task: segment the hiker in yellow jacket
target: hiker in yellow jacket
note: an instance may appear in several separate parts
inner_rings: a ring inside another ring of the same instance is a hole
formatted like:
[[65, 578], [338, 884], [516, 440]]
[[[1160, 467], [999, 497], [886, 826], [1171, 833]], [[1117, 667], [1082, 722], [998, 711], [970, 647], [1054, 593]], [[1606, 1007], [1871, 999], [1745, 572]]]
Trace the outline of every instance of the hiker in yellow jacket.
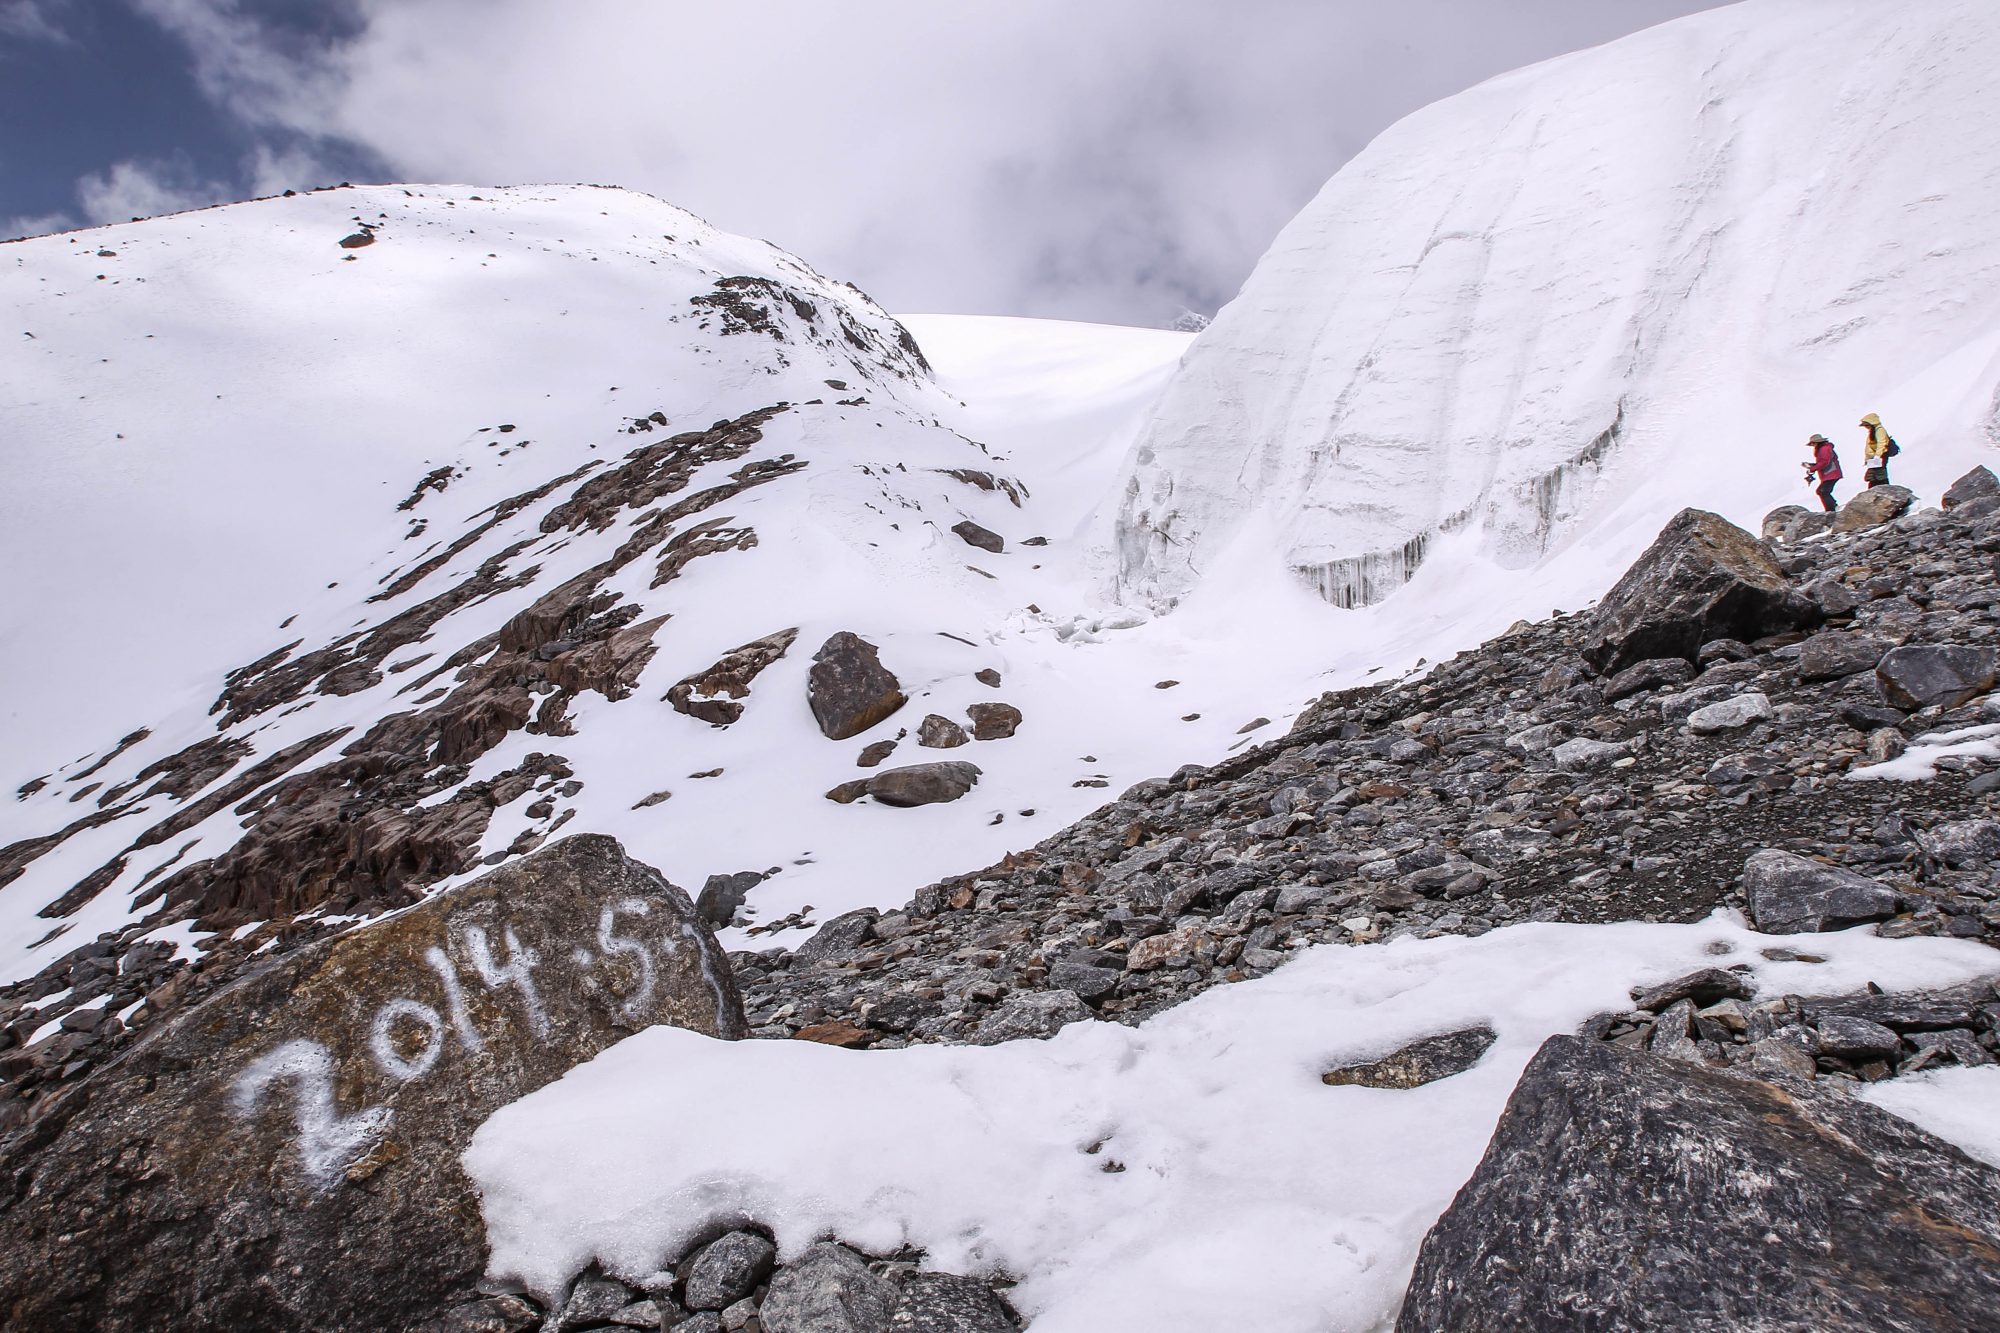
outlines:
[[1868, 413], [1859, 423], [1866, 431], [1864, 480], [1868, 488], [1889, 484], [1888, 460], [1900, 452], [1900, 448], [1886, 430], [1878, 414]]

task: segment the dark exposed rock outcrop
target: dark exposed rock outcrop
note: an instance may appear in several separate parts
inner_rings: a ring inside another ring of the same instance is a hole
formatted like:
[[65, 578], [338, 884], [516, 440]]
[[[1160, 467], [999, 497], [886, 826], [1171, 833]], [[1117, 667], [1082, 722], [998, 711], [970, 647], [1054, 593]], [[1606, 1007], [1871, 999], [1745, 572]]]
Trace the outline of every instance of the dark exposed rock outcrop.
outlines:
[[815, 654], [808, 681], [808, 703], [822, 733], [830, 739], [846, 739], [866, 730], [901, 708], [907, 700], [896, 677], [880, 662], [877, 648], [850, 631], [840, 631], [829, 638]]
[[798, 635], [797, 627], [784, 629], [733, 649], [707, 669], [678, 681], [664, 697], [678, 712], [724, 727], [740, 719], [754, 679], [764, 670], [783, 657]]
[[1677, 657], [1692, 660], [1703, 643], [1724, 638], [1748, 642], [1817, 623], [1821, 612], [1799, 593], [1769, 550], [1755, 538], [1711, 512], [1689, 509], [1676, 516], [1651, 546], [1600, 602], [1582, 655], [1601, 672], [1610, 673], [1646, 659]]
[[1568, 1036], [1549, 1040], [1523, 1073], [1479, 1167], [1423, 1244], [1397, 1327], [1400, 1333], [1562, 1333], [1566, 1330], [1758, 1329], [1804, 1333], [1965, 1333], [2000, 1326], [2000, 1173], [1911, 1124], [1844, 1095], [1745, 1079]]
[[239, 979], [152, 1030], [106, 1070], [65, 1094], [0, 1148], [0, 1323], [43, 1331], [306, 1327], [356, 1331], [407, 1327], [476, 1280], [485, 1260], [476, 1195], [456, 1159], [482, 1118], [641, 1027], [662, 1021], [723, 1037], [743, 1035], [741, 1006], [727, 965], [684, 894], [603, 837], [573, 838], [396, 916], [296, 951]]

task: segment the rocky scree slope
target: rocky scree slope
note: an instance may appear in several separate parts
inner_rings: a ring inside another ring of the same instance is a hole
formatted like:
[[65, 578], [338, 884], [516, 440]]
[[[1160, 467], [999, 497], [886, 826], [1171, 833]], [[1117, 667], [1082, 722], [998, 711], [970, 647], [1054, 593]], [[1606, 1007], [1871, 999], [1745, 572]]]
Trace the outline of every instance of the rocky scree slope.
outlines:
[[[2000, 635], [2000, 500], [1983, 468], [1956, 488], [1954, 506], [1790, 541], [1799, 515], [1778, 510], [1763, 543], [1709, 515], [1685, 514], [1601, 607], [1514, 630], [1402, 681], [1323, 696], [1283, 738], [1134, 787], [1072, 828], [985, 869], [930, 885], [899, 912], [855, 912], [825, 923], [805, 945], [733, 954], [754, 1032], [864, 1046], [1036, 1036], [1088, 1015], [1134, 1022], [1207, 987], [1268, 972], [1306, 944], [1482, 932], [1517, 921], [1693, 921], [1726, 906], [1780, 931], [1879, 922], [1881, 932], [1998, 939], [2000, 704], [1992, 694]], [[1881, 765], [1900, 757], [1924, 780], [1889, 780]]]

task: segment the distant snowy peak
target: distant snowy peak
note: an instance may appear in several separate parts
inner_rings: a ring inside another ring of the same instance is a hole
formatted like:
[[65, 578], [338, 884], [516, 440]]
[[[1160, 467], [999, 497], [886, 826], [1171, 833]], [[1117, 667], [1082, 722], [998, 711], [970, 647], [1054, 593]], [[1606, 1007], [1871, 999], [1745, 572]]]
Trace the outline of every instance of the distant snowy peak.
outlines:
[[1533, 566], [1638, 496], [1749, 499], [1726, 480], [1752, 424], [1811, 410], [1854, 412], [1958, 358], [1937, 425], [1992, 439], [2000, 347], [1980, 349], [2000, 328], [2000, 86], [2000, 7], [1981, 0], [1757, 0], [1684, 20], [1491, 81], [1402, 121], [1355, 159], [1281, 235], [1241, 292], [1194, 345], [1143, 435], [1118, 518], [1119, 580], [1128, 595], [1169, 606], [1189, 592], [1239, 537], [1275, 542], [1286, 564], [1336, 606], [1368, 605], [1396, 591], [1450, 533], [1506, 569]]

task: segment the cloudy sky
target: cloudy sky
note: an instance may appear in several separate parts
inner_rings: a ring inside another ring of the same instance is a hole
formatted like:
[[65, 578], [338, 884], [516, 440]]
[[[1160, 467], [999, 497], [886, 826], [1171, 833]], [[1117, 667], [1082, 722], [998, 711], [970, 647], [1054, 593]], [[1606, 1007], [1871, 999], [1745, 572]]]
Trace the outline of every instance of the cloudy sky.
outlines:
[[1277, 230], [1340, 165], [1397, 117], [1491, 75], [1711, 6], [1706, 0], [911, 0], [0, 0], [0, 238], [92, 224], [340, 180], [589, 181], [658, 193], [726, 228], [773, 240], [898, 309], [1015, 313], [1154, 325], [1226, 302]]

